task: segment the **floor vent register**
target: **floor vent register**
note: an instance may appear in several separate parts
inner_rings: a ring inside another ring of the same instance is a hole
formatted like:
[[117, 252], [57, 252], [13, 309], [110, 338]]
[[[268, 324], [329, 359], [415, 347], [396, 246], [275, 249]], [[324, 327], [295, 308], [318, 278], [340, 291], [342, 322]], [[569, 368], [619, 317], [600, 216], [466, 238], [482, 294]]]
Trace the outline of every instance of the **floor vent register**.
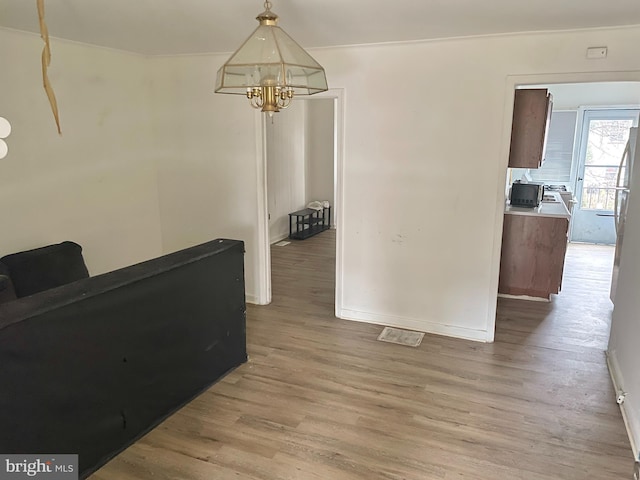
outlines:
[[377, 339], [380, 341], [413, 347], [417, 347], [420, 345], [425, 333], [389, 327], [385, 327]]

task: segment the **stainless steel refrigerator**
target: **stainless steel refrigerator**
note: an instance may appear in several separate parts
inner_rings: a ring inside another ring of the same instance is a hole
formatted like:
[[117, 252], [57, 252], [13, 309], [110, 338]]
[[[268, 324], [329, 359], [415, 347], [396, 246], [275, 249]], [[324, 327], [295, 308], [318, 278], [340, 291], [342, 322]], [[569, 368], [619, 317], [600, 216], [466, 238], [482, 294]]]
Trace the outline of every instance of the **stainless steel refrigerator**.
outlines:
[[640, 185], [639, 183], [640, 171], [634, 173], [634, 167], [640, 166], [640, 148], [638, 148], [638, 127], [631, 127], [630, 132], [629, 139], [622, 157], [618, 174], [617, 186], [615, 193], [615, 200], [614, 217], [617, 236], [610, 295], [611, 300], [615, 303], [615, 299], [619, 276], [620, 263], [623, 250], [622, 248], [625, 236], [625, 230], [628, 213], [630, 197], [633, 183], [637, 184], [633, 192], [634, 195], [640, 195]]

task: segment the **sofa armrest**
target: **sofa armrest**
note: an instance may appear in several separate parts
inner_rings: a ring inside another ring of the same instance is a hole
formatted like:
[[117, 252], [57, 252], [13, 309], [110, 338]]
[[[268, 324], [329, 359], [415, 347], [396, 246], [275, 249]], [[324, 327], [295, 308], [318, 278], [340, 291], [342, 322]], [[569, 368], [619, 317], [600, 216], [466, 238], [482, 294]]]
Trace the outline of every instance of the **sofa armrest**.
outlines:
[[6, 268], [14, 288], [16, 297], [20, 298], [31, 295], [89, 277], [89, 274], [82, 255], [82, 247], [74, 242], [66, 241], [61, 243], [12, 254], [2, 257], [0, 261]]

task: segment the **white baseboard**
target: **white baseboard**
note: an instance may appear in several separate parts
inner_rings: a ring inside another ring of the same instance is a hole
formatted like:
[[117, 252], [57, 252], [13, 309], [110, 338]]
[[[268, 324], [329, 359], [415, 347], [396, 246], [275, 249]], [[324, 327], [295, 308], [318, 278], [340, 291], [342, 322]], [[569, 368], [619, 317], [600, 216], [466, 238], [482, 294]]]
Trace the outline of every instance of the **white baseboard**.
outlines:
[[416, 331], [447, 336], [486, 343], [488, 338], [488, 334], [486, 330], [477, 330], [447, 325], [440, 324], [419, 319], [376, 314], [347, 309], [341, 309], [337, 316], [342, 319], [395, 327], [408, 329]]
[[274, 238], [270, 240], [270, 245], [273, 245], [281, 241], [289, 238], [289, 234], [287, 233], [283, 235], [278, 235], [274, 237]]
[[[638, 448], [640, 445], [640, 422], [635, 416], [634, 412], [629, 408], [629, 405], [626, 401], [619, 405], [620, 407], [631, 445], [634, 457], [638, 462], [640, 459], [640, 452]], [[606, 351], [607, 364], [616, 394], [625, 391], [623, 387], [624, 383], [623, 377], [621, 373], [615, 352]]]
[[260, 305], [259, 301], [257, 296], [252, 294], [245, 294], [245, 299], [246, 303], [254, 304], [256, 305]]

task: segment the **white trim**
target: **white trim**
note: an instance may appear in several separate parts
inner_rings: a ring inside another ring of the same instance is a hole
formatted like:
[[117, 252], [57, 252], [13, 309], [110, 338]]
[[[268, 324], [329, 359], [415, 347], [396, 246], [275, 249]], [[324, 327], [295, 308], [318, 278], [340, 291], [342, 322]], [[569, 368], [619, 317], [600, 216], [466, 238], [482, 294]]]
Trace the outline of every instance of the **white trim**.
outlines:
[[497, 302], [490, 299], [497, 298], [502, 242], [502, 234], [504, 219], [504, 209], [506, 192], [507, 174], [510, 146], [515, 88], [516, 83], [508, 77], [506, 83], [506, 95], [503, 116], [503, 127], [501, 145], [501, 152], [502, 164], [498, 162], [496, 177], [497, 181], [496, 204], [494, 215], [494, 223], [497, 227], [492, 250], [489, 287], [487, 295], [488, 300], [487, 324], [486, 333], [488, 342], [493, 342], [495, 338], [495, 329], [497, 310]]
[[[583, 134], [584, 130], [583, 127], [586, 108], [584, 107], [579, 107], [576, 119], [576, 131], [574, 137], [574, 148], [572, 154], [572, 162], [570, 174], [570, 185], [575, 198], [576, 193], [576, 186], [579, 168], [581, 150], [581, 146], [583, 142]], [[569, 240], [572, 235], [572, 230], [574, 222], [570, 222]]]
[[461, 327], [441, 324], [423, 319], [418, 319], [380, 314], [347, 309], [342, 309], [342, 314], [341, 318], [348, 320], [408, 329], [428, 333], [481, 342], [488, 342], [486, 330], [477, 330]]
[[335, 316], [342, 319], [343, 309], [344, 249], [344, 214], [345, 208], [344, 201], [345, 197], [344, 192], [345, 127], [345, 116], [346, 94], [345, 89], [330, 89], [327, 95], [331, 94], [334, 99], [334, 155], [335, 159], [334, 168], [334, 210], [335, 212], [333, 221], [336, 231], [336, 260], [335, 283]]
[[[640, 452], [639, 448], [640, 444], [640, 423], [636, 420], [635, 422], [633, 418], [633, 412], [625, 407], [625, 402], [619, 405], [629, 438], [635, 460], [640, 462]], [[623, 381], [620, 371], [615, 351], [607, 351], [606, 356], [607, 364], [615, 391], [617, 396], [618, 392], [623, 391], [622, 385]]]
[[257, 305], [261, 305], [261, 303], [259, 301], [257, 296], [249, 294], [245, 294], [245, 302], [251, 304]]
[[284, 240], [287, 240], [289, 236], [288, 234], [287, 234], [283, 236], [279, 236], [274, 240], [270, 239], [270, 244], [273, 245], [280, 242]]
[[316, 99], [334, 99], [334, 192], [332, 222], [335, 222], [336, 234], [336, 260], [335, 283], [335, 316], [342, 319], [343, 301], [343, 277], [344, 265], [343, 261], [344, 229], [343, 217], [344, 207], [344, 167], [345, 145], [344, 139], [345, 135], [345, 88], [332, 88], [327, 91], [303, 98], [308, 101]]
[[[445, 41], [459, 41], [470, 40], [528, 36], [550, 35], [569, 33], [596, 32], [618, 30], [633, 30], [638, 28], [638, 24], [626, 25], [605, 26], [593, 27], [582, 27], [554, 30], [541, 30], [519, 31], [464, 35], [449, 36], [408, 40], [381, 41], [369, 43], [360, 43], [307, 47], [304, 50], [311, 52], [317, 52], [344, 49], [412, 45], [418, 45], [434, 43]], [[215, 55], [228, 56], [232, 55], [235, 50], [217, 51], [210, 51], [195, 53], [145, 53], [126, 50], [122, 52], [153, 58], [190, 57], [199, 57]], [[23, 31], [0, 26], [0, 30], [6, 30], [40, 37], [39, 33]], [[83, 44], [92, 47], [112, 49], [110, 47], [106, 47], [63, 39], [51, 36], [59, 41]]]
[[[607, 82], [640, 81], [640, 70], [627, 71], [556, 73], [528, 75], [507, 75], [505, 85], [505, 100], [503, 114], [503, 127], [501, 145], [501, 161], [496, 163], [495, 206], [494, 220], [496, 227], [494, 234], [491, 264], [491, 277], [488, 286], [487, 298], [496, 298], [498, 293], [499, 268], [500, 264], [504, 209], [506, 178], [508, 165], [511, 133], [513, 109], [514, 92], [517, 86]], [[490, 301], [487, 316], [487, 341], [494, 341], [495, 332], [497, 303]]]
[[[343, 287], [343, 213], [344, 209], [343, 202], [344, 197], [343, 193], [344, 177], [343, 171], [345, 148], [344, 136], [345, 120], [345, 88], [336, 88], [310, 96], [296, 97], [293, 101], [311, 101], [315, 99], [334, 99], [334, 182], [333, 217], [337, 218], [336, 227], [336, 275], [335, 308], [336, 316], [340, 317], [339, 313], [342, 309]], [[260, 304], [267, 304], [271, 302], [271, 264], [268, 213], [266, 160], [266, 126], [263, 114], [256, 112], [256, 141], [258, 216], [257, 220], [258, 234], [258, 287]]]
[[271, 268], [270, 245], [268, 218], [267, 181], [266, 158], [266, 126], [261, 113], [256, 112], [255, 119], [256, 140], [257, 182], [257, 272], [258, 291], [255, 304], [266, 305], [271, 303]]
[[[409, 40], [381, 41], [382, 42], [365, 43], [345, 44], [330, 46], [307, 47], [306, 50], [311, 52], [318, 51], [357, 48], [378, 47], [410, 45], [418, 45], [434, 43], [438, 43], [444, 41], [461, 41], [479, 39], [484, 39], [527, 36], [550, 35], [569, 33], [593, 32], [617, 30], [632, 30], [638, 28], [637, 24], [631, 25], [589, 27], [575, 28], [556, 30], [546, 30], [518, 31], [469, 35], [450, 36]], [[217, 54], [230, 54], [233, 52], [213, 52]]]

